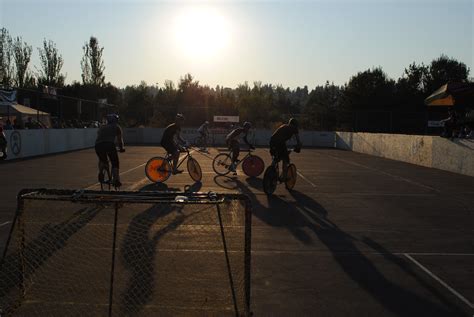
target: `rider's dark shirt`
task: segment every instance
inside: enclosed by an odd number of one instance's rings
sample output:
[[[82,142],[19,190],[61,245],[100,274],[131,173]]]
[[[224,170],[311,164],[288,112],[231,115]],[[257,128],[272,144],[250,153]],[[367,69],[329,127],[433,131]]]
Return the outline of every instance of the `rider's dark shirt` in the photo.
[[[247,132],[244,128],[240,127],[231,131],[226,137],[226,141],[229,142],[234,140],[238,140],[239,137],[242,133],[243,135],[243,139],[246,144],[250,144],[247,138],[248,133],[248,129]]]
[[[288,124],[284,124],[277,128],[277,129],[273,134],[270,141],[273,143],[284,143],[293,137],[293,136],[298,134],[298,128]]]
[[[161,143],[167,143],[174,142],[174,136],[180,133],[180,128],[176,123],[172,123],[165,128],[162,138]]]
[[[122,130],[120,126],[117,124],[107,124],[107,125],[100,127],[97,133],[96,144],[102,143],[105,142],[111,143],[115,143],[116,138],[118,137],[120,138],[119,143],[124,143],[121,139],[122,134]]]

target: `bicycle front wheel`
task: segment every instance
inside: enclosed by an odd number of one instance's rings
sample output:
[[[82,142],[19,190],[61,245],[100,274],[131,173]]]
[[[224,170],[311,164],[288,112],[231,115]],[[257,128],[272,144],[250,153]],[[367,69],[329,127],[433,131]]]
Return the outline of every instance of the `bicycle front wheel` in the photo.
[[[263,187],[264,191],[267,195],[271,195],[275,190],[277,185],[278,177],[278,173],[276,168],[272,165],[269,165],[265,171],[263,181]]]
[[[145,174],[149,180],[155,183],[161,183],[166,181],[171,175],[171,166],[168,160],[162,157],[152,157],[147,163],[145,167]]]
[[[262,159],[258,156],[254,155],[249,155],[242,163],[242,169],[245,174],[250,177],[256,177],[260,175],[264,170],[264,165],[265,165]]]
[[[196,182],[200,182],[202,179],[202,173],[200,165],[194,158],[190,157],[189,157],[187,161],[187,166],[188,172],[192,179]]]
[[[229,167],[231,166],[232,160],[229,154],[223,153],[217,155],[214,159],[212,164],[213,168],[213,169],[217,174],[222,176],[226,175],[230,172]]]
[[[296,183],[297,177],[297,173],[296,166],[293,164],[289,164],[287,173],[287,177],[285,182],[285,186],[287,189],[288,190],[292,190],[294,187]]]

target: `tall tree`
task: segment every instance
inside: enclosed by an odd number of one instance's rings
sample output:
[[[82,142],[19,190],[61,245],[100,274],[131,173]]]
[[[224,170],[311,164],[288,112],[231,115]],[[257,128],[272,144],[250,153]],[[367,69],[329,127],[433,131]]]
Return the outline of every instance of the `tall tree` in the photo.
[[[13,50],[15,62],[15,70],[16,76],[15,81],[17,86],[21,88],[25,86],[25,81],[29,81],[26,78],[31,76],[28,73],[28,65],[30,61],[33,48],[25,42],[23,42],[21,37],[17,37],[13,44]]]
[[[40,63],[41,67],[39,71],[38,82],[39,84],[52,86],[57,87],[64,87],[65,75],[61,74],[61,69],[63,65],[63,58],[59,53],[55,43],[53,41],[44,39],[43,44],[43,48],[38,48],[39,53],[40,57]]]
[[[433,91],[438,88],[442,85],[450,81],[464,82],[468,81],[468,78],[470,70],[465,63],[456,60],[445,55],[441,55],[440,57],[432,61],[429,67],[429,70],[427,82],[427,88],[429,92]]]
[[[89,42],[83,46],[84,55],[81,61],[82,77],[83,83],[87,85],[91,85],[100,87],[105,85],[105,77],[104,73],[105,69],[104,62],[102,56],[104,48],[99,46],[99,43],[96,37],[91,36]]]
[[[427,90],[429,72],[429,68],[423,64],[419,65],[414,62],[405,69],[402,77],[398,79],[396,86],[396,95],[398,106],[401,108],[407,108],[412,111],[418,108],[422,111],[425,106],[422,102],[426,96]]]
[[[12,86],[14,78],[13,73],[14,75],[13,60],[13,44],[11,36],[6,28],[1,28],[0,31],[0,84],[7,86]]]
[[[393,95],[394,95],[395,82],[391,79],[390,80],[380,66],[359,73],[351,78],[345,89],[344,96],[346,104],[352,110],[387,110],[394,105]]]

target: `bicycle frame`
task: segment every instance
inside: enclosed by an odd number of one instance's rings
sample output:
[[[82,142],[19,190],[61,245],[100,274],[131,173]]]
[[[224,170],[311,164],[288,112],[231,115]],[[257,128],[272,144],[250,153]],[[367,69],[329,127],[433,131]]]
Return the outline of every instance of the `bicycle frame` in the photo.
[[[252,150],[249,149],[247,153],[244,157],[239,160],[236,166],[240,165],[246,158],[251,156],[252,154],[251,155]],[[232,150],[230,150],[228,154],[230,158],[231,157],[232,159]]]
[[[186,148],[181,148],[185,150],[183,152],[186,152],[186,154],[182,159],[178,160],[178,165],[175,167],[176,169],[179,168],[188,157],[192,157],[188,149]],[[165,157],[165,158],[170,164],[171,166],[172,160],[172,154],[168,153],[167,153]],[[180,148],[180,153],[182,152],[181,149]]]

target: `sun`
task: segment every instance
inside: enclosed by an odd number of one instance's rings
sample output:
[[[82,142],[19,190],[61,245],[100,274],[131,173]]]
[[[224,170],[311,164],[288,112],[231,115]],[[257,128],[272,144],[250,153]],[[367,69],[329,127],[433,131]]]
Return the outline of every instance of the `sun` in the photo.
[[[175,38],[178,50],[186,57],[202,59],[215,57],[221,53],[229,45],[230,39],[230,29],[228,21],[225,17],[216,10],[211,8],[193,8],[182,12],[176,17],[174,30],[175,32]]]

